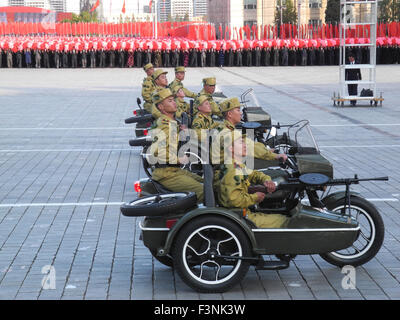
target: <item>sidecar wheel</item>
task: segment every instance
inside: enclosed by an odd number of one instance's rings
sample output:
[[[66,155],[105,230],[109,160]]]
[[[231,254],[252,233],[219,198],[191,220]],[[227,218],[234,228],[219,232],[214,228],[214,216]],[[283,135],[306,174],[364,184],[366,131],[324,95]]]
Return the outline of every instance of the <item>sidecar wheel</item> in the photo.
[[[161,194],[149,196],[137,199],[129,203],[125,203],[121,205],[120,210],[123,215],[128,216],[161,216],[169,214],[173,214],[178,212],[187,210],[194,207],[197,202],[197,198],[195,192],[177,192],[175,193]]]
[[[182,228],[174,242],[172,253],[175,269],[183,281],[189,286],[198,292],[209,293],[219,293],[227,291],[242,280],[248,271],[250,264],[248,261],[237,259],[230,259],[218,257],[215,255],[248,257],[252,256],[250,241],[240,227],[226,218],[213,216],[204,216],[190,222]]]
[[[373,258],[378,252],[382,245],[384,238],[384,223],[379,213],[373,204],[362,198],[358,197],[351,197],[351,215],[359,222],[360,228],[360,233],[357,239],[351,247],[335,252],[325,254],[321,254],[321,257],[328,262],[339,267],[342,267],[346,265],[351,265],[355,267],[364,264]],[[334,203],[328,205],[328,209],[340,214],[345,204],[345,199],[342,199]]]

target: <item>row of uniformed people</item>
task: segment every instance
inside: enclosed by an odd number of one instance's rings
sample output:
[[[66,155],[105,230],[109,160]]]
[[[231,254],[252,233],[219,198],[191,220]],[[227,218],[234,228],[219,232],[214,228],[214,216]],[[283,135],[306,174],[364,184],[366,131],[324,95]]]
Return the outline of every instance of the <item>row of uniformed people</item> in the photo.
[[[218,147],[211,147],[213,162],[216,158],[215,167],[214,187],[217,192],[219,204],[225,207],[246,209],[262,201],[266,195],[262,193],[248,194],[248,187],[251,182],[264,183],[270,193],[275,190],[275,185],[270,182],[270,177],[262,173],[250,170],[240,159],[239,154],[243,156],[249,155],[259,159],[270,160],[282,158],[286,161],[286,155],[274,153],[263,144],[252,140],[244,136],[235,127],[241,120],[241,105],[238,98],[228,98],[218,104],[214,100],[212,94],[215,90],[216,78],[203,78],[203,90],[196,95],[184,87],[182,81],[184,77],[178,75],[168,88],[164,77],[159,78],[166,73],[162,70],[152,70],[152,65],[147,65],[144,69],[148,75],[143,84],[144,92],[147,105],[146,110],[151,110],[157,120],[151,133],[153,142],[149,150],[151,155],[156,159],[154,163],[155,168],[152,174],[152,178],[173,192],[195,192],[199,203],[203,202],[203,181],[201,177],[187,170],[182,169],[181,165],[189,161],[188,156],[178,154],[179,132],[184,129],[180,125],[177,116],[182,110],[188,112],[186,107],[178,110],[179,99],[183,100],[184,96],[195,97],[195,115],[193,119],[191,128],[195,130],[198,138],[206,136],[207,130],[214,129],[220,134]],[[280,215],[255,213],[247,210],[249,219],[253,221],[258,228],[272,228],[285,226],[287,222],[286,216]],[[227,144],[226,139],[234,136],[239,136]],[[215,121],[211,115],[219,116],[221,121]],[[176,73],[183,72],[186,70],[176,67]],[[147,94],[151,95],[151,100],[145,96]],[[148,92],[153,85],[152,94]]]

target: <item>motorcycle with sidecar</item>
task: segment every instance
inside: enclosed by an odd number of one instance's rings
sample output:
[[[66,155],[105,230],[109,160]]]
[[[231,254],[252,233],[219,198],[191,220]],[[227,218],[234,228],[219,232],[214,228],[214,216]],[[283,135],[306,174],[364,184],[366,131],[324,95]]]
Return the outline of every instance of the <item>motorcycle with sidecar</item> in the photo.
[[[201,159],[196,155],[201,163],[201,174],[204,179],[204,203],[198,205],[195,194],[190,192],[172,192],[151,178],[152,167],[147,160],[147,148],[151,142],[151,138],[138,139],[135,144],[143,147],[142,160],[144,170],[148,177],[135,183],[135,189],[138,193],[138,198],[121,206],[121,212],[124,216],[145,217],[140,221],[141,239],[154,257],[163,264],[174,268],[185,283],[198,292],[225,292],[241,281],[245,276],[250,266],[254,266],[257,270],[276,270],[288,268],[292,259],[299,255],[319,254],[323,259],[334,265],[341,267],[345,265],[359,266],[371,260],[379,250],[384,240],[384,226],[383,221],[376,207],[359,194],[350,190],[350,186],[365,181],[389,180],[387,177],[360,179],[356,176],[352,178],[333,179],[333,166],[321,153],[315,141],[308,121],[302,120],[288,127],[287,136],[295,142],[296,146],[288,146],[288,160],[278,168],[261,170],[271,176],[277,187],[274,193],[266,195],[264,201],[249,209],[259,212],[284,214],[291,218],[287,227],[278,229],[266,228],[257,228],[246,216],[247,209],[234,209],[224,208],[218,205],[213,187],[214,170],[208,159]],[[327,190],[337,186],[344,186],[346,190],[340,190],[331,193]],[[250,186],[248,192],[260,191],[264,186]],[[266,255],[276,257],[272,259],[265,259]],[[270,135],[276,135],[275,130],[271,130]]]

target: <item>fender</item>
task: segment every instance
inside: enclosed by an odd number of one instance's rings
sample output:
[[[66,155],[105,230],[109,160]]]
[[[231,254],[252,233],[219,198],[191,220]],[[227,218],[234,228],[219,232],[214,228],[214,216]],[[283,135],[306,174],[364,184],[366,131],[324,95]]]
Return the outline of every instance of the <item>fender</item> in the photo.
[[[346,192],[344,191],[339,191],[328,195],[321,200],[325,205],[325,206],[329,207],[329,205],[342,199],[345,198]],[[360,197],[360,193],[356,192],[350,191],[350,196],[353,197]]]
[[[165,244],[163,249],[162,247],[163,253],[159,252],[158,255],[167,255],[170,251],[174,240],[176,236],[184,225],[189,222],[198,217],[206,215],[221,216],[231,220],[240,226],[245,233],[249,239],[253,248],[257,248],[257,243],[253,232],[252,231],[250,226],[246,223],[244,219],[240,218],[239,213],[235,212],[229,210],[224,208],[206,207],[201,207],[193,210],[187,213],[171,228],[169,232]]]

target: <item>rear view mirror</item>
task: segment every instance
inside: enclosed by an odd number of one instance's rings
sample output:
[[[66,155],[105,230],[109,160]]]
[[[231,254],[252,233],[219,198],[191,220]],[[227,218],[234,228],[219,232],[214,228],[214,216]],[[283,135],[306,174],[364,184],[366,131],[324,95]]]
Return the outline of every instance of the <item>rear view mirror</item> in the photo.
[[[137,100],[137,104],[140,105],[141,104],[141,100],[138,96]]]

